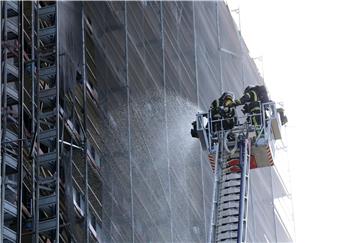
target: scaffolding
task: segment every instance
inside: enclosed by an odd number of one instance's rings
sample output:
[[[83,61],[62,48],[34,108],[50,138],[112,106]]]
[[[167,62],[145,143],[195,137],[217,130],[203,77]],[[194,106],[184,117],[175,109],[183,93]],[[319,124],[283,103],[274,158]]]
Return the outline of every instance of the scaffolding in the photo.
[[[86,97],[90,96],[87,82],[85,78],[86,56],[83,51],[83,68],[76,71],[77,84],[71,92],[66,91],[64,81],[60,80],[59,13],[59,2],[36,1],[29,2],[5,1],[1,4],[1,112],[1,226],[0,242],[69,242],[74,236],[76,228],[74,224],[79,224],[84,229],[83,242],[97,241],[96,235],[91,238],[88,233],[92,225],[88,219],[88,193],[87,186],[82,193],[78,183],[87,184],[87,165],[91,155],[86,140]],[[72,169],[84,167],[81,178],[76,177]],[[78,208],[80,221],[74,223],[73,214]],[[84,37],[82,43],[85,48],[85,28],[83,24],[82,33]],[[73,203],[73,195],[79,198]]]
[[[22,181],[22,157],[23,135],[23,96],[22,85],[23,67],[22,48],[23,36],[21,32],[22,22],[21,16],[22,14],[22,9],[20,4],[16,2],[3,2],[1,9],[1,19],[2,23],[1,36],[3,47],[1,55],[1,65],[2,69],[1,88],[1,161],[1,220],[0,224],[1,228],[0,242],[16,242],[18,239],[17,232],[21,231],[21,217],[22,213],[21,209]]]

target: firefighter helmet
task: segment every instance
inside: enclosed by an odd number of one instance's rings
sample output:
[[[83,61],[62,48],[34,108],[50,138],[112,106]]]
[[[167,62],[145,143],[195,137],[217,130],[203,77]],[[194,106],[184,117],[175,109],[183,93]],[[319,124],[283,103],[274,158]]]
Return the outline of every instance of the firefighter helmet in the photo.
[[[244,91],[244,94],[255,88],[255,85],[250,85],[246,87]]]
[[[228,99],[234,100],[234,94],[230,92],[226,91],[227,92],[224,92],[220,98],[220,104],[222,104]]]

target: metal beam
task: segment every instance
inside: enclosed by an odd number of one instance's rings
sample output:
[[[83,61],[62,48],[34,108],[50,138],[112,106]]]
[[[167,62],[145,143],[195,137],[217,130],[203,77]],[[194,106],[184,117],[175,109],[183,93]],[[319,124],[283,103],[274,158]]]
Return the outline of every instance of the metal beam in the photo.
[[[223,47],[219,48],[220,51],[224,53],[228,54],[236,58],[240,58],[241,56],[237,54],[236,53],[229,50],[225,48],[221,48]]]
[[[83,151],[83,157],[85,165],[85,217],[84,224],[85,236],[84,234],[85,239],[85,243],[89,243],[89,198],[88,179],[89,167],[88,163],[87,154],[87,102],[86,98],[87,94],[86,82],[87,84],[86,57],[86,43],[85,32],[86,34],[85,21],[86,19],[84,7],[84,2],[82,2],[82,12],[81,10],[82,17],[82,21],[81,25],[82,31],[82,62],[83,88],[83,125],[84,130]]]
[[[0,185],[0,199],[1,197],[0,206],[1,206],[0,213],[0,242],[3,242],[3,210],[2,210],[4,201],[2,196],[4,192],[4,185],[3,172],[2,174],[3,168],[3,162],[2,149],[2,145],[1,143],[0,157],[1,172]],[[0,58],[0,67],[2,74],[1,72],[0,79],[0,84],[2,88],[3,76],[4,75],[2,75],[5,70],[6,69],[2,70],[1,68],[3,67],[2,62],[3,61],[2,54],[3,53],[2,48],[2,40],[3,26],[6,26],[2,24],[1,23],[0,32],[0,37],[1,44],[0,42],[1,47]],[[0,139],[2,143],[3,140],[2,119],[2,102],[3,90],[1,87],[0,92],[1,93],[0,98]],[[6,2],[1,1],[0,4],[1,7],[0,12],[0,21],[3,21],[3,8],[5,8],[5,4]]]
[[[24,139],[23,135],[24,129],[24,62],[24,19],[23,15],[24,11],[24,6],[23,8],[24,2],[18,1],[19,6],[19,29],[20,37],[19,35],[20,40],[19,57],[19,74],[20,72],[19,79],[19,125],[18,123],[19,134],[18,151],[19,149],[18,168],[18,189],[17,216],[17,242],[21,243],[22,229],[22,204],[23,196],[22,198],[23,172],[23,145]]]
[[[59,142],[64,144],[65,145],[69,146],[73,148],[80,149],[78,150],[84,151],[84,147],[81,147],[69,142],[65,141],[61,139],[59,139]]]
[[[59,227],[60,221],[60,193],[59,189],[60,177],[60,156],[59,151],[60,153],[59,140],[59,115],[60,117],[59,112],[60,112],[59,107],[59,91],[60,87],[59,72],[59,30],[58,26],[59,22],[59,2],[56,2],[56,20],[55,24],[56,30],[56,67],[57,65],[56,72],[56,87],[57,91],[56,96],[56,109],[57,113],[56,118],[56,151],[57,155],[56,166],[56,187],[55,191],[57,199],[56,208],[56,232],[55,243],[59,243],[59,237],[60,231]]]

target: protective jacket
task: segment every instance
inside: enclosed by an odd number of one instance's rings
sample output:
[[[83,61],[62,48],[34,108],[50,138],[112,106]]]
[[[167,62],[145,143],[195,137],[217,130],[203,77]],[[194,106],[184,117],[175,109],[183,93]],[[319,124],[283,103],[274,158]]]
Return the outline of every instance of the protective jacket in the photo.
[[[212,102],[210,107],[211,113],[213,119],[216,120],[221,118],[221,114],[219,113],[221,113],[219,100],[217,99]]]
[[[253,125],[258,126],[261,124],[261,103],[265,103],[270,101],[269,100],[265,86],[256,86],[254,87],[247,87],[244,92],[244,95],[239,99],[235,101],[235,105],[243,105],[242,113],[243,112],[244,114],[248,114],[252,115],[248,118],[250,120]]]
[[[211,104],[210,108],[212,119],[214,122],[213,124],[214,130],[220,130],[222,126],[225,129],[231,129],[236,121],[234,119],[235,114],[234,101],[233,94],[229,92],[224,92],[224,94],[218,99],[214,100]],[[223,122],[217,122],[215,121],[220,120],[223,119]]]
[[[243,110],[244,113],[256,113],[260,112],[260,102],[263,103],[269,102],[269,100],[265,86],[256,86],[254,87],[249,87],[245,89],[244,94],[241,98],[235,101],[236,106],[237,105],[244,105]]]

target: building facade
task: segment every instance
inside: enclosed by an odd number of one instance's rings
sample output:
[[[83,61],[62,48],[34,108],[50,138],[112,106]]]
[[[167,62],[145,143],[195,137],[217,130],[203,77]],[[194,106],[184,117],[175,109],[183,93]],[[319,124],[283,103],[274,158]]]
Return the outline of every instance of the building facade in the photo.
[[[223,91],[229,90],[240,96],[248,84],[263,84],[263,80],[249,55],[245,44],[233,21],[228,7],[222,2],[142,2],[1,2],[2,31],[1,122],[2,140],[1,161],[1,238],[5,242],[206,242],[209,237],[213,184],[213,174],[206,155],[197,140],[190,136],[191,123],[197,111],[207,111],[212,100],[220,96]],[[291,242],[294,238],[292,216],[291,193],[288,187],[288,164],[280,149],[274,167],[253,170],[251,177],[248,238],[249,242]]]

